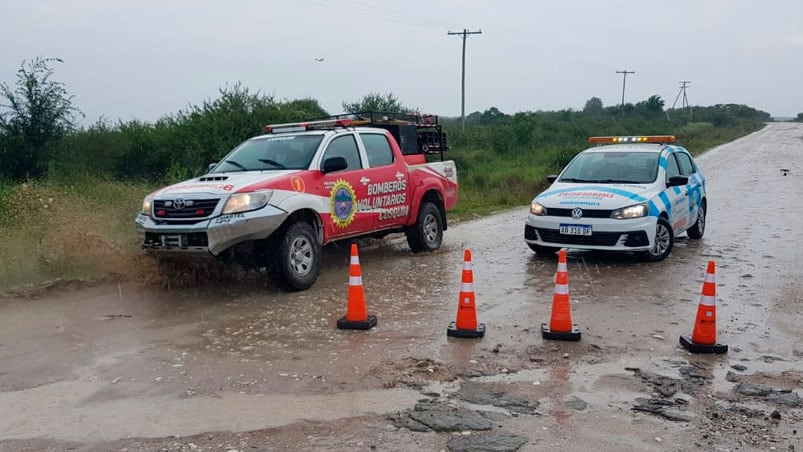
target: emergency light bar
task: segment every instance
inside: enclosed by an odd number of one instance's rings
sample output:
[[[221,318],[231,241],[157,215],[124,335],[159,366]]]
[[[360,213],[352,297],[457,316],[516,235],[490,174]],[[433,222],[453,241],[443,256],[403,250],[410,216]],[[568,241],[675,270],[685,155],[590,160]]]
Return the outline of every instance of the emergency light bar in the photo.
[[[348,118],[343,118],[339,119],[315,121],[269,125],[264,126],[265,133],[281,133],[296,132],[320,129],[329,129],[337,127],[348,127],[353,125],[352,119]]]
[[[672,143],[676,140],[674,135],[659,135],[655,136],[609,136],[589,137],[589,143],[595,144],[610,143]]]

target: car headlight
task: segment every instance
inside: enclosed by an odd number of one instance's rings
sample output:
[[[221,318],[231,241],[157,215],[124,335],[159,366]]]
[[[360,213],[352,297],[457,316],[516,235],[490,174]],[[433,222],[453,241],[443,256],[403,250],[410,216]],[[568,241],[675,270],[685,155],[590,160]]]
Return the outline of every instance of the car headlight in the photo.
[[[152,206],[153,200],[150,196],[146,196],[143,201],[142,205],[141,214],[145,215],[150,217],[152,214]]]
[[[547,208],[535,201],[534,200],[531,204],[530,208],[530,212],[532,215],[543,216],[547,215]]]
[[[649,211],[649,207],[647,203],[638,204],[614,210],[611,214],[611,218],[616,219],[630,219],[643,217],[648,215]]]
[[[261,192],[242,193],[232,194],[225,203],[222,214],[230,214],[250,211],[262,208],[267,204],[273,191],[259,191]]]

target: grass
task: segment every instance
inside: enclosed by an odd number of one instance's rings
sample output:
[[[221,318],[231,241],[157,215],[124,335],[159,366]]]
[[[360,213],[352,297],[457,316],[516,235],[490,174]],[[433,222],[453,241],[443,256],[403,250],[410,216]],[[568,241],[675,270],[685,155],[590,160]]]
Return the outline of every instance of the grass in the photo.
[[[142,198],[150,191],[144,184],[131,184],[98,179],[87,179],[82,181],[36,182],[21,184],[0,184],[0,266],[4,269],[0,274],[0,293],[16,286],[41,283],[48,280],[106,276],[126,273],[136,260],[138,242],[133,220]]]

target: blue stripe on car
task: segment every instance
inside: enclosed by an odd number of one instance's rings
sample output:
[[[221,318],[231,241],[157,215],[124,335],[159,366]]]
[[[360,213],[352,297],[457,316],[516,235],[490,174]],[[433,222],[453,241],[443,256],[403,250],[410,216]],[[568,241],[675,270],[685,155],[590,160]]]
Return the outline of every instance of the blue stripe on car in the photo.
[[[660,215],[660,211],[653,201],[651,201],[653,200],[649,201],[649,216],[657,217]]]
[[[658,197],[663,203],[667,214],[671,219],[671,204],[669,199],[665,192],[661,192],[658,196]]]

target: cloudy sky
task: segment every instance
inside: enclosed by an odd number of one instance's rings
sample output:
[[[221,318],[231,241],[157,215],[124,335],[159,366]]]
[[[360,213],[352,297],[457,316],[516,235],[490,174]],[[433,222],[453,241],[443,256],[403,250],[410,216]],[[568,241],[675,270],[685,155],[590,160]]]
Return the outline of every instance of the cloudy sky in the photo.
[[[626,78],[625,102],[638,102],[656,93],[671,107],[678,94],[681,80],[691,80],[687,93],[690,104],[743,103],[779,116],[796,116],[803,108],[803,0],[681,0],[527,1],[431,0],[425,1],[331,0],[3,0],[0,15],[0,82],[12,84],[21,62],[38,56],[62,58],[64,63],[55,65],[55,79],[64,82],[89,124],[99,118],[152,121],[218,95],[218,88],[237,83],[280,99],[316,98],[329,113],[340,113],[342,102],[354,102],[369,93],[392,93],[407,106],[446,116],[460,115],[461,37],[446,34],[464,30],[483,32],[467,39],[466,113],[496,107],[506,113],[541,110],[581,109],[588,98],[599,97],[607,107],[622,102],[622,70],[635,71]]]

